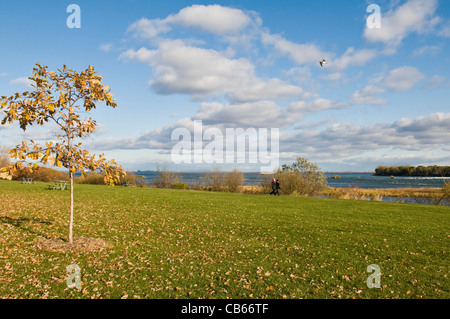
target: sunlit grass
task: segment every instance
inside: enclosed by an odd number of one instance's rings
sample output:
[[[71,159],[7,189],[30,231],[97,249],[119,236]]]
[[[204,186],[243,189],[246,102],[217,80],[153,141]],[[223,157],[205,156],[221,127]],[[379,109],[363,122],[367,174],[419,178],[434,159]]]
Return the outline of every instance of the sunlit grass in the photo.
[[[60,253],[37,250],[36,245],[39,238],[67,237],[69,206],[69,192],[47,190],[45,182],[27,186],[18,182],[0,181],[0,297],[47,298],[347,298],[449,298],[449,207],[359,201],[255,195],[147,188],[111,187],[91,185],[75,185],[75,219],[74,236],[99,238],[111,242],[114,247],[104,252],[80,253]],[[66,266],[77,264],[81,267],[82,286],[80,291],[66,287]],[[369,289],[366,284],[369,264],[378,264],[381,270],[381,289]]]

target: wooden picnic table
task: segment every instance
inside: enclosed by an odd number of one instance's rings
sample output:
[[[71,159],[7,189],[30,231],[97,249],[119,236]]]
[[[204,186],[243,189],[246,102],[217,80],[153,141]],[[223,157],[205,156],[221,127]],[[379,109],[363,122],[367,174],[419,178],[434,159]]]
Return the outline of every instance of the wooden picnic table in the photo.
[[[68,182],[63,180],[55,180],[53,185],[48,185],[49,189],[62,190],[68,189],[67,188],[67,186]]]
[[[26,177],[22,178],[22,183],[25,184],[30,184],[34,183],[34,179],[32,178],[24,178]]]

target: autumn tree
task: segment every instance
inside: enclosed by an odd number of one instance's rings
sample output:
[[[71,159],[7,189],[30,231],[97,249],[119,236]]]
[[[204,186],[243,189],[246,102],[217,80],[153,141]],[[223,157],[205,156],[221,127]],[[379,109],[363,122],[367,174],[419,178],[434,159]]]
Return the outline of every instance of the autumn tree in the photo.
[[[105,181],[110,185],[117,183],[124,174],[122,168],[113,160],[107,161],[102,153],[98,157],[82,149],[82,139],[95,132],[97,124],[95,120],[87,117],[90,111],[96,108],[96,103],[105,102],[107,106],[116,108],[117,106],[108,86],[102,84],[103,77],[95,72],[94,67],[90,66],[80,73],[70,69],[65,64],[62,69],[49,72],[47,67],[36,63],[30,78],[33,90],[21,93],[16,93],[10,97],[2,96],[0,100],[0,109],[5,113],[1,124],[18,122],[21,129],[25,131],[31,125],[43,125],[49,122],[54,124],[57,128],[58,134],[56,140],[47,142],[44,147],[32,140],[24,141],[9,151],[11,157],[16,159],[15,163],[7,168],[10,173],[15,170],[27,168],[33,170],[38,168],[39,164],[67,168],[69,172],[70,182],[70,204],[69,243],[73,244],[74,199],[73,195],[74,187],[73,181],[75,172],[81,172],[84,178],[88,171],[99,171],[103,173]]]

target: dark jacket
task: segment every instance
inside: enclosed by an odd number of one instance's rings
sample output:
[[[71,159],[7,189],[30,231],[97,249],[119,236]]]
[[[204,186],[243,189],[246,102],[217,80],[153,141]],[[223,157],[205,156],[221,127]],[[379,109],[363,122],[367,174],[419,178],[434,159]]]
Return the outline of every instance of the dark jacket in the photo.
[[[276,189],[280,189],[280,183],[278,179],[276,182]]]
[[[277,182],[273,181],[272,182],[272,188],[273,190],[277,189],[277,185],[280,183],[277,184]]]

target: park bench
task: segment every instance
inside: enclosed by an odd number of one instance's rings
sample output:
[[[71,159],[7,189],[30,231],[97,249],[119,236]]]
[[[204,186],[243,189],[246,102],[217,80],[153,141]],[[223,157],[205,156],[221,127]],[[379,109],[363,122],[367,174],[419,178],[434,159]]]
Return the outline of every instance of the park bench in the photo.
[[[122,185],[122,186],[126,187],[130,187],[131,185],[131,184],[127,182],[123,182]]]

